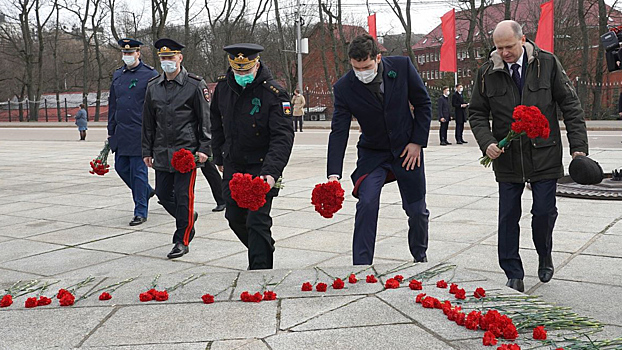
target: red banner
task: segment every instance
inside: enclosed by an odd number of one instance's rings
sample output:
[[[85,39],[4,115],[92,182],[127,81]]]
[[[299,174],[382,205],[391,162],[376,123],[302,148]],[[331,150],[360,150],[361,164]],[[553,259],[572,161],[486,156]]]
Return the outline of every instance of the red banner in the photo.
[[[376,14],[374,13],[373,15],[369,15],[367,20],[368,20],[369,33],[373,38],[377,40],[376,20]]]
[[[456,39],[455,12],[455,8],[441,16],[442,24],[443,43],[440,52],[440,71],[449,72],[457,72],[457,62]]]
[[[553,0],[550,0],[540,6],[541,12],[535,41],[536,45],[542,49],[553,53],[554,49],[554,4]]]

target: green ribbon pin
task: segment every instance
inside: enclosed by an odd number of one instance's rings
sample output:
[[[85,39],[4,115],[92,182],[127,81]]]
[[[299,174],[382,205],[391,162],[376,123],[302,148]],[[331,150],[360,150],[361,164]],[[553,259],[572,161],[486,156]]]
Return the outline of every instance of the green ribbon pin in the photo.
[[[130,82],[129,89],[130,89],[136,86],[138,81],[137,79],[132,79],[131,84]]]
[[[250,115],[254,115],[254,114],[259,112],[261,104],[261,102],[259,98],[253,98],[251,102],[253,106],[252,110],[250,111]]]
[[[397,74],[395,71],[391,70],[392,71],[389,71],[387,75],[388,75],[388,77],[392,78],[396,78]]]

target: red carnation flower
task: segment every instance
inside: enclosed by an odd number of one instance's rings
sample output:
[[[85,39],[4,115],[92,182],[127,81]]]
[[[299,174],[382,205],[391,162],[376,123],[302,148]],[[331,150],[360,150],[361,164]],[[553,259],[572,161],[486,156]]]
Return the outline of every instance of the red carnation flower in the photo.
[[[214,303],[214,296],[210,294],[205,294],[201,297],[202,301],[206,304],[209,304]]]
[[[327,284],[325,283],[318,283],[316,286],[316,291],[321,292],[326,292],[327,288]]]
[[[311,202],[314,206],[316,211],[322,216],[326,218],[332,218],[335,213],[342,208],[342,204],[344,200],[344,196],[345,192],[338,181],[330,181],[326,183],[316,185],[312,192],[312,200]]]
[[[498,341],[494,334],[489,331],[487,331],[484,333],[483,340],[483,345],[486,346],[491,346],[496,345]]]
[[[339,278],[338,278],[336,279],[335,279],[332,285],[333,289],[343,289],[345,284],[344,285],[344,281]]]
[[[60,306],[70,306],[74,304],[75,300],[75,298],[71,293],[67,292],[61,298],[59,302],[60,304]]]
[[[99,296],[99,300],[104,301],[104,300],[108,300],[112,299],[111,293],[110,295],[108,292],[104,292]]]
[[[168,300],[169,296],[166,290],[162,290],[164,291],[157,291],[156,293],[155,300],[161,302],[159,301],[164,301]]]
[[[447,288],[448,286],[447,282],[443,281],[445,280],[440,280],[439,282],[438,280],[436,284],[437,288]]]
[[[367,275],[366,278],[366,282],[369,283],[377,283],[378,281],[374,275]]]
[[[465,290],[461,288],[455,293],[455,297],[458,299],[466,299],[466,294]]]
[[[252,297],[248,291],[245,291],[241,293],[240,298],[243,302],[250,302],[252,299]]]
[[[147,302],[153,300],[153,296],[149,293],[148,292],[144,292],[139,294],[139,300],[142,302]]]
[[[275,300],[276,300],[277,294],[275,292],[271,291],[265,291],[264,294],[263,299],[268,301]]]
[[[37,302],[37,306],[44,306],[48,305],[52,303],[52,299],[49,298],[44,296],[40,296],[39,300]]]
[[[505,325],[505,328],[503,328],[503,338],[510,340],[513,340],[517,338],[518,337],[518,333],[516,327],[511,323]]]
[[[438,299],[429,296],[422,299],[422,306],[425,308],[434,308],[435,306],[438,301]]]
[[[450,285],[449,292],[451,294],[455,294],[459,289],[457,284],[453,283]]]
[[[521,350],[520,346],[519,346],[516,344],[504,344],[497,348],[497,350]]]
[[[307,282],[303,283],[303,284],[301,288],[302,291],[312,291],[313,289],[313,287],[311,283]]]
[[[33,308],[37,306],[37,298],[35,297],[29,297],[31,298],[27,298],[27,300],[25,302],[25,307],[28,308]]]
[[[194,155],[189,151],[183,148],[174,153],[171,162],[172,167],[181,173],[186,173],[190,172],[196,168],[196,159]]]
[[[416,303],[422,303],[422,300],[425,298],[426,294],[427,293],[421,293],[416,296]]]
[[[5,294],[0,301],[0,308],[3,308],[8,307],[13,304],[12,295],[8,294]]]
[[[357,279],[355,275],[356,274],[351,274],[348,279],[348,282],[352,284],[358,283],[357,282],[358,280]]]
[[[476,289],[474,293],[474,297],[479,299],[485,297],[486,293],[484,289],[480,287]]]
[[[533,329],[533,339],[538,340],[546,340],[547,338],[547,332],[544,328],[544,326],[538,326]]]
[[[446,301],[443,302],[442,307],[443,313],[447,316],[452,307],[451,302],[446,300]]]
[[[148,293],[153,297],[151,298],[155,300],[157,294],[157,290],[152,288],[153,289],[148,290],[147,293]]]
[[[399,284],[400,285],[398,281],[392,278],[389,278],[385,283],[385,288],[388,289],[394,289],[399,288]]]
[[[61,299],[64,295],[68,293],[70,294],[70,292],[65,289],[60,289],[57,294],[56,298],[59,299]]]
[[[456,324],[460,325],[461,326],[465,326],[466,322],[466,315],[462,312],[457,312],[455,320]]]
[[[479,323],[481,316],[481,312],[473,311],[471,311],[467,316],[465,326],[467,329],[476,330],[479,328]]]
[[[414,279],[412,280],[411,280],[409,284],[409,288],[412,290],[422,290],[422,284],[421,282]]]
[[[235,173],[229,183],[232,198],[234,199],[240,208],[246,208],[252,211],[256,211],[266,203],[265,196],[270,190],[270,185],[259,177],[252,178],[250,174]]]
[[[402,275],[395,275],[397,276],[392,277],[400,283],[402,283],[402,282],[404,278]]]

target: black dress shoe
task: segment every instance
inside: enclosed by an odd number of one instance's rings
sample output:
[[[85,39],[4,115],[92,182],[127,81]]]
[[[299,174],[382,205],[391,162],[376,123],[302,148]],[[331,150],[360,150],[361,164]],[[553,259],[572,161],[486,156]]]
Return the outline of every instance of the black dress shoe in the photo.
[[[549,282],[552,278],[554,273],[554,268],[552,260],[552,256],[550,254],[545,256],[540,256],[539,259],[538,276],[541,282],[545,283]]]
[[[462,140],[461,143],[466,144],[469,142]]]
[[[167,257],[170,259],[178,258],[181,257],[189,252],[189,247],[185,245],[182,243],[175,243],[174,247],[172,249],[168,254]]]
[[[195,210],[193,217],[194,215],[194,221],[196,222],[198,218],[198,214]]]
[[[453,143],[447,142],[446,143],[447,145],[451,145]]]
[[[419,259],[415,259],[414,262],[417,263],[423,263],[428,262],[427,257],[428,256],[424,257],[423,258],[418,260]]]
[[[460,141],[456,141],[456,144],[461,144],[464,142]]]
[[[448,143],[446,142],[441,142],[440,145],[443,146],[448,145]]]
[[[225,210],[226,206],[226,204],[219,204],[214,208],[211,210],[214,212],[220,212]]]
[[[505,285],[515,290],[520,292],[524,292],[524,284],[522,279],[508,279],[508,281]]]
[[[135,216],[129,224],[131,226],[136,226],[141,224],[147,221],[147,218],[145,217]]]

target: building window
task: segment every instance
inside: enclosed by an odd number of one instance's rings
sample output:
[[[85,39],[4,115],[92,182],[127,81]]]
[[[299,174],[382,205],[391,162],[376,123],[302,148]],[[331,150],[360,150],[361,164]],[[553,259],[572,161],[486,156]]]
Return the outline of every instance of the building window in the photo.
[[[462,77],[462,71],[459,67],[458,70],[457,76],[459,77]]]
[[[439,79],[439,71],[435,71],[435,79]]]
[[[429,58],[429,53],[426,53],[425,60],[426,63],[430,61]]]

